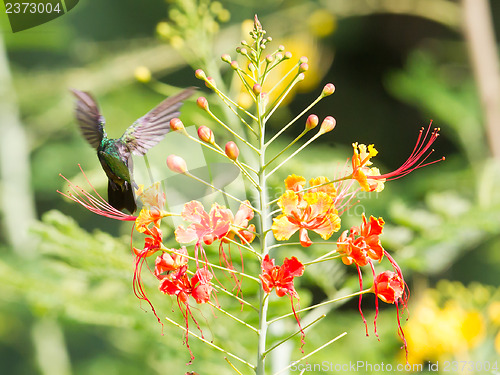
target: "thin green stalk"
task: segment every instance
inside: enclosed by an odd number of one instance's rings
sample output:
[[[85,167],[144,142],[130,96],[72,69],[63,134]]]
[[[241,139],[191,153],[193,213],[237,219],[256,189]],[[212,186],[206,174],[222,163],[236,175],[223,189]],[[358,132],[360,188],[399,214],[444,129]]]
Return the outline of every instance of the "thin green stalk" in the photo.
[[[258,210],[251,206],[251,205],[228,193],[223,190],[216,187],[192,174],[187,171],[183,174],[195,180],[196,181],[201,183],[213,189],[230,198],[240,203],[245,205],[256,212],[258,212]]]
[[[299,140],[310,130],[305,129],[302,133],[298,136],[284,148],[279,152],[269,161],[267,163],[264,167],[265,168],[267,167],[281,155],[285,152]]]
[[[285,243],[280,243],[267,247],[270,249],[285,246],[294,246],[301,245],[301,243],[299,242],[287,242]],[[338,243],[336,242],[322,242],[317,244],[322,245],[327,245],[332,244],[330,245],[335,245]],[[330,254],[329,252],[328,254]]]
[[[234,298],[240,302],[241,303],[251,308],[255,311],[258,312],[259,310],[258,308],[254,306],[250,303],[234,294],[228,291],[226,288],[218,286],[217,284],[212,284],[212,288],[213,287],[219,291],[224,293]]]
[[[280,129],[280,131],[275,134],[266,144],[267,147],[270,144],[277,138],[292,125],[308,111],[318,103],[318,102],[324,97],[321,95],[293,119],[286,125]]]
[[[207,107],[205,110],[213,119],[223,127],[230,133],[235,137],[245,144],[258,154],[259,150],[233,130],[210,111],[211,110]]]
[[[233,358],[246,365],[252,369],[255,369],[255,366],[249,363],[243,359],[232,353],[227,351],[220,347],[205,339],[191,331],[187,329],[183,326],[174,321],[167,316],[167,317],[164,318],[170,323],[186,332],[192,336],[203,342],[208,345],[217,350],[224,353],[229,356]]]
[[[268,93],[272,93],[287,77],[295,71],[297,71],[297,70],[300,65],[298,62],[297,64],[292,67],[275,85],[275,86],[270,89]],[[269,72],[277,65],[282,61],[282,59],[279,63],[278,61],[274,66],[269,69]],[[269,118],[269,116],[266,117]],[[264,79],[266,78],[265,76]],[[285,95],[286,96],[287,92]]]
[[[298,310],[294,313],[296,314],[306,311],[314,309],[318,307],[322,306],[341,301],[342,300],[350,298],[363,294],[370,292],[370,289],[365,289],[367,290],[360,291],[344,296],[334,299],[330,300],[314,305]],[[295,314],[292,312],[273,319],[268,322],[268,326],[269,325],[277,321],[288,317],[293,315]]]
[[[288,85],[286,89],[277,100],[273,105],[272,108],[267,115],[265,119],[266,121],[272,116],[274,112],[280,105],[285,98],[291,90],[297,83],[301,81],[301,79],[297,79],[302,75],[298,74],[297,75]]]
[[[343,256],[339,254],[339,255],[329,257],[323,258],[325,257],[321,257],[316,260],[311,261],[309,262],[303,263],[304,266],[308,266],[313,264],[317,264],[318,263],[332,260],[337,259],[342,257]]]
[[[237,374],[242,375],[243,375],[229,360],[227,357],[224,357],[224,358],[226,361]]]
[[[339,335],[313,351],[306,355],[302,357],[298,360],[293,362],[289,365],[283,368],[277,372],[272,375],[278,375],[289,369],[289,368],[306,359],[312,355],[328,346],[339,339],[348,334],[346,333],[348,332],[343,332],[343,333]]]
[[[326,317],[325,313],[310,323],[306,326],[301,329],[303,330],[299,330],[280,341],[265,352],[264,355],[266,355],[282,344],[289,340],[295,336],[301,333],[314,324]]]
[[[255,332],[258,333],[258,330],[254,327],[245,322],[228,312],[221,308],[212,302],[210,301],[207,303],[209,304],[217,310],[221,312],[237,322],[245,326]]]
[[[268,176],[272,175],[275,172],[291,159],[297,154],[318,138],[323,133],[319,132],[316,134],[306,142],[298,149],[289,156],[284,160],[270,172],[266,175]]]

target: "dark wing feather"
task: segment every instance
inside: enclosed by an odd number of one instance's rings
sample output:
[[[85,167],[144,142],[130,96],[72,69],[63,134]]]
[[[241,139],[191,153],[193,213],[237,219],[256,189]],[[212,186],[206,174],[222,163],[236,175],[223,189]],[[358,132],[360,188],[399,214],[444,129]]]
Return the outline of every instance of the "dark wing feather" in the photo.
[[[183,104],[182,101],[190,97],[196,89],[191,87],[174,96],[167,98],[156,107],[133,123],[122,135],[121,140],[127,147],[129,151],[137,155],[143,155],[151,148],[161,141],[170,129],[170,120],[180,115],[180,108]]]
[[[97,149],[103,139],[106,135],[104,128],[105,121],[103,116],[100,113],[96,102],[89,93],[88,93],[73,89],[71,91],[77,99],[75,111],[76,117],[82,134],[93,148]]]

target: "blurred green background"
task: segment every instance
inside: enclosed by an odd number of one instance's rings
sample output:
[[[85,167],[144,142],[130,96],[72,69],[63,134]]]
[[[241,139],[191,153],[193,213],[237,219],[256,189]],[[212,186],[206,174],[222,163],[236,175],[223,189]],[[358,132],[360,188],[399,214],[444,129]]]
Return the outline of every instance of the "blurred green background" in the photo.
[[[433,157],[446,156],[446,160],[388,184],[383,193],[363,199],[353,214],[343,218],[343,230],[358,221],[361,210],[386,219],[382,243],[402,267],[411,291],[409,322],[404,322],[412,364],[439,363],[442,373],[444,361],[471,361],[477,370],[450,373],[488,373],[485,363],[497,360],[500,354],[500,81],[496,44],[487,35],[500,38],[500,1],[403,0],[230,1],[81,1],[70,13],[46,24],[13,35],[6,16],[1,17],[0,58],[0,226],[0,369],[2,374],[183,374],[190,370],[202,374],[232,374],[223,354],[190,340],[196,359],[190,367],[182,331],[166,323],[163,332],[147,305],[139,303],[132,291],[133,257],[129,248],[130,224],[101,218],[64,199],[56,190],[66,190],[59,173],[84,184],[77,163],[81,163],[95,187],[104,193],[106,182],[95,155],[76,129],[69,87],[89,91],[97,98],[108,121],[108,135],[116,136],[165,97],[187,86],[202,86],[192,72],[199,67],[228,87],[230,72],[219,57],[223,53],[232,54],[241,40],[247,38],[245,24],[256,12],[275,45],[282,44],[297,57],[309,57],[308,77],[268,125],[277,130],[315,99],[325,83],[334,82],[337,91],[311,111],[321,118],[331,114],[337,121],[336,129],[292,161],[272,183],[279,190],[287,173],[303,174],[308,178],[323,174],[332,178],[351,153],[351,142],[374,143],[379,151],[376,162],[383,174],[398,167],[410,154],[420,127],[432,122],[442,130]],[[405,363],[397,333],[395,306],[382,306],[379,322],[380,342],[372,334],[367,339],[355,300],[331,306],[325,319],[306,334],[306,353],[346,330],[349,335],[308,359],[309,363]],[[319,264],[316,272],[305,274],[298,286],[302,307],[357,290],[355,270],[336,261]],[[198,315],[207,327],[204,334],[252,361],[254,340],[246,340],[248,332],[201,307]],[[174,300],[157,292],[153,277],[144,276],[149,296],[160,314],[181,320]],[[182,119],[186,125],[212,125],[192,101],[185,104]],[[281,350],[268,365],[278,367],[300,357],[298,342]],[[306,250],[294,248],[282,256],[296,255],[305,261],[319,255],[325,248]],[[374,313],[374,298],[366,297],[363,306],[371,330]],[[279,327],[270,340],[296,328],[294,319]],[[303,130],[301,122],[285,135],[290,140]],[[165,159],[175,145],[166,144],[157,150]],[[275,310],[289,311],[287,301],[274,301]],[[243,310],[243,317],[253,323],[256,318]],[[238,86],[231,85],[232,95],[239,95]],[[207,89],[199,89],[214,103]],[[225,136],[213,126],[217,136]]]

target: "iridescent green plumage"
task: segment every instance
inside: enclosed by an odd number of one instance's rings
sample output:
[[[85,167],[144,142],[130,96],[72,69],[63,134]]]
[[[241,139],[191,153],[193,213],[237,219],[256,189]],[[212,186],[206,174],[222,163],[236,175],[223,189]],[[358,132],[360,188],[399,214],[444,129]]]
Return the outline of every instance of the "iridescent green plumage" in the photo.
[[[109,139],[106,134],[104,117],[100,113],[96,102],[89,93],[76,90],[71,90],[77,99],[76,108],[76,117],[82,134],[92,147],[96,149],[99,160],[108,178],[108,202],[118,210],[126,209],[132,213],[136,210],[133,175],[132,153],[136,155],[143,155],[151,148],[161,141],[170,128],[170,120],[180,115],[179,111],[183,101],[193,94],[195,88],[188,88],[177,95],[166,99],[152,110],[129,126],[121,137],[117,139]]]

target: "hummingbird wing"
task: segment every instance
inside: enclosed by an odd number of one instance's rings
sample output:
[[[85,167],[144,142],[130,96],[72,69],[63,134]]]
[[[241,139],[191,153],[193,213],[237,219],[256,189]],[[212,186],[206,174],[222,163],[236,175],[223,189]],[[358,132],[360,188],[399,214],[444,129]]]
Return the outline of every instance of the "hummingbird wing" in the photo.
[[[180,115],[180,108],[183,104],[182,101],[190,97],[197,88],[191,87],[174,96],[168,98],[161,102],[160,104],[145,115],[137,120],[131,126],[130,125],[119,140],[126,145],[129,151],[137,155],[143,155],[151,148],[161,141],[165,135],[170,129],[170,120]]]
[[[100,113],[96,102],[89,93],[88,93],[73,89],[71,91],[77,99],[75,111],[76,117],[82,134],[93,148],[97,149],[103,138],[107,136],[104,129],[105,119]]]

